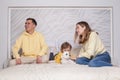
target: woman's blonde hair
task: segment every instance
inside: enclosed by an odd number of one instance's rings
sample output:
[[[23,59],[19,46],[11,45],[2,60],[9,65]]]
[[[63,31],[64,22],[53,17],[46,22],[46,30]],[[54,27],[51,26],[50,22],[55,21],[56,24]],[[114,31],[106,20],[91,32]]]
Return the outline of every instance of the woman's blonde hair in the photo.
[[[89,38],[89,36],[92,31],[88,23],[84,21],[80,21],[82,22],[79,22],[75,25],[80,25],[81,27],[85,27],[85,29],[82,35],[78,36],[78,35],[77,31],[75,31],[75,42],[77,40],[77,36],[78,38],[79,45],[80,44],[85,43]]]

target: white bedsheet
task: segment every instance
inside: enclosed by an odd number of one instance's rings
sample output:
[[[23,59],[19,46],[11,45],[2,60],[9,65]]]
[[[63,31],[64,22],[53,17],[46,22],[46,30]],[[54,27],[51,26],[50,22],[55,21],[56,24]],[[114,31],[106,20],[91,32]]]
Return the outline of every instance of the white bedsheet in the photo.
[[[0,80],[120,80],[120,67],[99,67],[97,68],[93,67],[89,67],[85,65],[71,64],[65,63],[67,64],[57,64],[53,62],[49,62],[51,63],[37,64],[29,64],[19,65],[11,67],[9,67],[0,71]]]

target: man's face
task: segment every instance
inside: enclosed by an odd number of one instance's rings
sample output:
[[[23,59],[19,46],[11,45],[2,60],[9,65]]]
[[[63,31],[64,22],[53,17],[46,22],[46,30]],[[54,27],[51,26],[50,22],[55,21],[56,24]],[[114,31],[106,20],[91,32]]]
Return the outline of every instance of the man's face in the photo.
[[[35,24],[33,24],[32,20],[26,20],[25,24],[25,28],[26,32],[29,32],[34,30],[35,26]]]

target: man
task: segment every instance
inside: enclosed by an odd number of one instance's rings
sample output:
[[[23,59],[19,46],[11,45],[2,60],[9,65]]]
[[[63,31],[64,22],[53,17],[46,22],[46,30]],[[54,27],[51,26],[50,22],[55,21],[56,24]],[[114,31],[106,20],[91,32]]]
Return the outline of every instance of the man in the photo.
[[[42,56],[46,54],[47,52],[48,47],[47,46],[43,37],[42,34],[39,33],[35,31],[35,29],[37,25],[37,23],[35,19],[31,18],[27,18],[25,24],[25,30],[18,39],[17,39],[15,44],[12,49],[13,53],[13,57],[15,58],[16,65],[19,64],[25,63],[24,62],[25,58],[30,58],[27,60],[32,59],[31,62],[35,59],[36,63],[38,63],[38,64],[42,62]],[[18,53],[20,49],[22,49],[22,53],[20,57],[20,54]],[[28,62],[30,62],[29,60]]]

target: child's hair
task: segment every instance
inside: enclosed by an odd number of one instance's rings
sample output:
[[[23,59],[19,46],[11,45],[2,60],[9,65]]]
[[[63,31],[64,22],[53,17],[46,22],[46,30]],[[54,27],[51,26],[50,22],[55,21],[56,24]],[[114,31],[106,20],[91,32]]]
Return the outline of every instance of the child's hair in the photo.
[[[79,44],[84,43],[89,39],[89,36],[92,31],[92,30],[87,22],[83,21],[79,22],[75,25],[80,25],[82,27],[86,27],[86,28],[82,35],[79,36]],[[75,42],[78,36],[77,32],[75,30]]]
[[[72,47],[71,44],[67,42],[63,42],[65,43],[62,43],[61,47],[61,51],[62,53],[64,48],[65,49],[69,47],[71,51]]]

